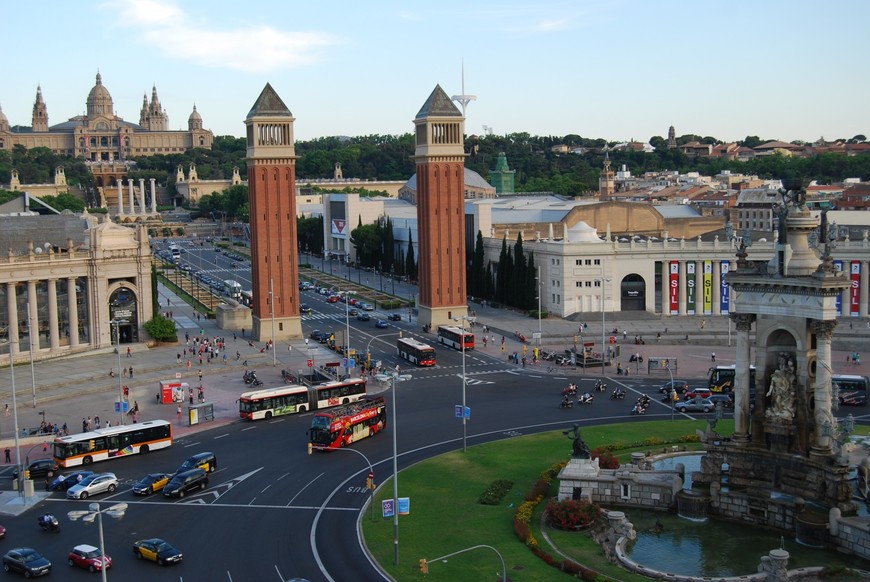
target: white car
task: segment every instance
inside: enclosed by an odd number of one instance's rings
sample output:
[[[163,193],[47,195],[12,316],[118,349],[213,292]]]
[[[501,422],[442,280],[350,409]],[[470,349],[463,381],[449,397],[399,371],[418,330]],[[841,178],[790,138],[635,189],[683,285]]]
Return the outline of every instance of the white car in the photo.
[[[93,495],[106,492],[112,493],[118,488],[118,480],[114,473],[103,473],[89,476],[84,479],[79,483],[70,488],[67,492],[67,498],[74,499],[86,499]]]

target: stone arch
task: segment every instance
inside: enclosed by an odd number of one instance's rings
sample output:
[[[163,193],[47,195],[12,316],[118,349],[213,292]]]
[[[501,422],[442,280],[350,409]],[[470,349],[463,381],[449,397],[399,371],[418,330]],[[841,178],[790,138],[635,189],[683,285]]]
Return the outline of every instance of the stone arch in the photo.
[[[646,281],[642,276],[636,273],[632,273],[624,276],[620,284],[620,311],[646,311]]]
[[[138,315],[139,295],[137,287],[125,281],[110,286],[108,311],[109,315],[109,331],[112,344],[118,343],[122,344],[139,342],[139,324]]]

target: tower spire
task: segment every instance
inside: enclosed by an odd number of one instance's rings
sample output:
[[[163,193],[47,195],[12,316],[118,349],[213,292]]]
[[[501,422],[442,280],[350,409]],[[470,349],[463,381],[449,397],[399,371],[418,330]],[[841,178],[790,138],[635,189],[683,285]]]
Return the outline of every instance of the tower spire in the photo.
[[[472,101],[476,100],[477,97],[474,95],[469,95],[465,94],[464,79],[464,58],[462,64],[462,80],[461,84],[462,90],[462,94],[452,96],[450,99],[457,102],[461,105],[463,117],[466,117],[466,112],[468,104]]]

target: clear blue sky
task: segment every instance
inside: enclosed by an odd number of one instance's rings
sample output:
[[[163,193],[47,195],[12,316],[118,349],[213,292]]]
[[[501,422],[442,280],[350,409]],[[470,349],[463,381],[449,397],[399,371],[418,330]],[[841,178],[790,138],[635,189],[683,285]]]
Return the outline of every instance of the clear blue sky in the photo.
[[[0,106],[12,124],[30,125],[37,84],[41,84],[51,125],[82,113],[98,69],[113,98],[116,115],[137,123],[143,95],[155,84],[173,129],[185,128],[194,103],[214,134],[244,136],[243,120],[266,82],[270,82],[296,117],[296,138],[303,140],[332,135],[400,134],[413,131],[412,119],[437,83],[451,96],[462,92],[461,66],[465,66],[465,92],[478,97],[468,108],[466,133],[482,133],[487,125],[495,134],[578,135],[615,141],[665,136],[671,124],[679,135],[691,133],[734,141],[750,135],[787,141],[844,138],[870,133],[868,114],[870,43],[866,33],[870,3],[864,0],[734,0],[730,2],[687,0],[560,0],[324,2],[280,0],[128,0],[74,2],[4,2],[4,54]]]

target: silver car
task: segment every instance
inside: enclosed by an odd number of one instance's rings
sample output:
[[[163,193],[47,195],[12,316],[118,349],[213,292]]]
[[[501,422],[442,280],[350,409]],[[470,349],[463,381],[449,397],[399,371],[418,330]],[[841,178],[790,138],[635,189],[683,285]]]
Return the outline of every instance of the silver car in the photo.
[[[716,408],[714,402],[708,398],[697,397],[689,400],[677,402],[674,407],[677,412],[702,412],[707,413],[712,411]]]
[[[86,499],[93,495],[106,492],[111,493],[117,489],[118,485],[118,480],[114,473],[103,473],[89,476],[76,485],[67,490],[67,498],[74,499]]]

